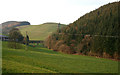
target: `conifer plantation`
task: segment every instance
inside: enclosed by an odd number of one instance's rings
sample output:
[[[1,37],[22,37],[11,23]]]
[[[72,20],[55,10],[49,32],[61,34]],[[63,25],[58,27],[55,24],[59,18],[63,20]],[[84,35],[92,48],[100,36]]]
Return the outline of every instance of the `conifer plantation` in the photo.
[[[59,30],[58,31],[47,38],[45,43],[48,48],[53,50],[58,51],[65,53],[72,54],[80,54],[92,56],[102,57],[106,58],[110,58],[119,59],[118,49],[120,49],[120,42],[119,44],[120,38],[120,28],[119,19],[118,21],[119,15],[118,17],[119,11],[117,10],[120,10],[119,6],[120,2],[113,2],[115,3],[110,3],[106,5],[102,6],[99,8],[86,14],[67,26]]]

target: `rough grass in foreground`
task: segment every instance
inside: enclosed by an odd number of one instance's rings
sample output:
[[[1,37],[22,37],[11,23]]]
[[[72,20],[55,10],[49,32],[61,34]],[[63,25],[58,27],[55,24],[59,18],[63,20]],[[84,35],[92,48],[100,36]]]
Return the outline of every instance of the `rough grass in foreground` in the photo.
[[[45,48],[38,46],[34,47],[30,46],[29,45],[28,50],[22,49],[11,49],[7,47],[7,42],[3,42],[3,58],[2,67],[3,73],[117,73],[118,71],[118,62],[102,58],[88,57],[90,56],[73,55],[64,54],[57,52],[55,52],[46,48]]]

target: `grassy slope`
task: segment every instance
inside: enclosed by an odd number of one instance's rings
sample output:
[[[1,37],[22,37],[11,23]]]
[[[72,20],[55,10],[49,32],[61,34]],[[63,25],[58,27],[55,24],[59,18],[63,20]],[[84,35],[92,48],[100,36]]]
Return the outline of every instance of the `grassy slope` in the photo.
[[[55,52],[46,48],[38,47],[40,46],[33,47],[29,47],[27,52],[23,49],[11,49],[7,47],[7,42],[4,42],[3,45],[3,61],[2,63],[3,73],[49,73],[47,72],[52,73],[117,73],[118,71],[118,62],[116,61],[109,60],[107,59],[91,57],[87,56],[75,55],[62,54],[62,53]]]
[[[51,34],[57,30],[57,25],[59,24],[56,23],[52,23],[54,24],[49,24],[35,25],[24,26],[16,27],[20,29],[21,33],[25,36],[26,32],[27,31],[30,38],[30,40],[44,40]],[[61,25],[61,27],[65,26],[66,25]]]

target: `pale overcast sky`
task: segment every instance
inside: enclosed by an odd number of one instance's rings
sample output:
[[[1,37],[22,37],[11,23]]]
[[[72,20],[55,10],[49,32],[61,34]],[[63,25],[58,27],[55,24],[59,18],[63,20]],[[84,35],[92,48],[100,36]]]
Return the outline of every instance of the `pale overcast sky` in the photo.
[[[34,25],[39,24],[41,24],[47,22],[59,22],[64,24],[68,24],[73,22],[79,18],[79,17],[84,15],[84,14],[96,9],[101,6],[105,4],[117,1],[119,0],[0,0],[0,24],[7,21],[28,21],[32,24]]]

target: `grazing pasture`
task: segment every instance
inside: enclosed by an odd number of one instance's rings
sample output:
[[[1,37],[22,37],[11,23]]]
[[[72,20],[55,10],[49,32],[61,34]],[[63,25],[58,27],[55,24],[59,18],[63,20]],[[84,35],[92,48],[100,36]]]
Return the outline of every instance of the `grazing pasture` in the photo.
[[[118,62],[116,61],[111,60],[102,58],[98,58],[87,56],[78,55],[74,55],[64,54],[59,52],[55,52],[46,48],[45,48],[40,45],[35,45],[35,47],[34,47],[31,45],[27,47],[27,50],[25,50],[25,46],[23,44],[21,49],[14,49],[8,48],[7,43],[9,42],[3,42],[2,57],[2,69],[3,73],[117,73],[118,71]]]
[[[16,27],[20,29],[21,33],[25,36],[26,34],[26,30],[30,38],[30,40],[44,40],[50,35],[55,32],[56,32],[58,25],[58,23],[44,23],[46,24],[36,25],[32,25],[22,26]],[[61,28],[67,25],[61,24],[60,28],[61,26]]]

